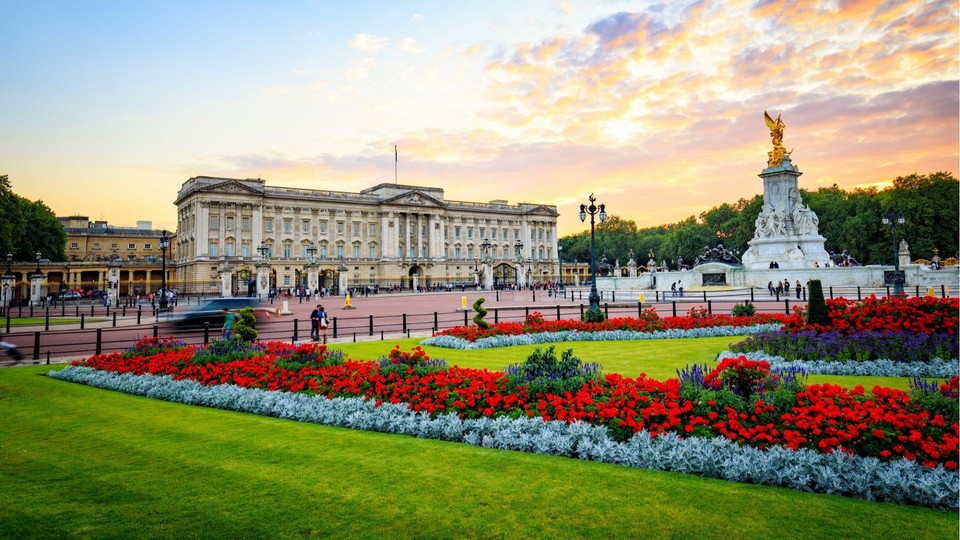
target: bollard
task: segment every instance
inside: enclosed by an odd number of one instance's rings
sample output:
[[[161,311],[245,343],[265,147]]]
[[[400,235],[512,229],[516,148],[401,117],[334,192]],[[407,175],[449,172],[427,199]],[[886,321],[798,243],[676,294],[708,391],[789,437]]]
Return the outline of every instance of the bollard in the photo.
[[[402,313],[402,332],[406,332],[407,330],[407,317],[406,313]]]
[[[337,317],[334,317],[333,320],[332,330],[334,339],[337,338],[338,334],[338,326]]]
[[[829,288],[829,296],[832,300],[833,296],[833,289],[831,285]]]
[[[80,329],[82,330],[84,329],[85,321],[85,314],[80,314]]]
[[[153,325],[153,336],[154,338],[158,338],[159,336],[159,326],[157,325]]]
[[[605,319],[608,319],[609,317],[608,304],[606,303],[604,303],[604,307]]]
[[[707,293],[705,289],[703,292],[703,301],[705,302],[709,301],[707,299]]]
[[[209,342],[209,333],[210,325],[208,321],[204,323],[204,331],[203,344],[208,346]]]
[[[293,330],[292,341],[294,342],[298,340],[298,331],[299,321],[296,317],[293,322]]]
[[[494,313],[494,323],[497,324],[498,322],[498,315],[499,309],[497,308],[495,308],[493,309]],[[434,326],[436,327],[436,320]]]
[[[612,302],[616,302],[616,292],[615,290],[611,292],[612,296]]]
[[[371,315],[369,315],[369,336],[373,337],[374,333],[374,317],[371,313]]]
[[[356,343],[356,332],[353,332],[353,342]]]
[[[754,302],[754,290],[752,286],[750,289],[750,298],[751,302]]]
[[[499,302],[499,290],[497,290],[496,293],[496,301]]]
[[[75,308],[75,316],[78,317],[80,316],[79,309],[79,305],[76,305]]]
[[[672,301],[672,314],[675,318],[677,315],[677,303],[674,299],[674,301]]]
[[[90,316],[93,317],[95,316],[94,307],[93,303],[92,305],[91,303],[90,310]]]
[[[126,316],[126,310],[127,306],[126,303],[125,303],[122,308],[122,311],[121,316],[124,317]]]
[[[857,286],[857,292],[858,300],[862,300],[861,287],[859,286]],[[888,296],[889,294],[889,289],[888,291]]]
[[[556,308],[556,320],[559,321],[561,320],[561,309],[560,305],[557,305]]]
[[[529,306],[525,306],[525,319],[528,318],[529,318]]]
[[[384,332],[385,331],[381,330],[381,341],[385,340],[384,339]]]
[[[141,319],[142,311],[139,309],[138,308],[137,315],[137,325],[140,325],[141,323]]]
[[[65,303],[63,302],[61,302],[61,317],[65,317]]]
[[[785,299],[784,301],[785,309],[785,314],[788,315],[790,314],[789,303],[789,299]]]
[[[533,300],[531,301],[536,302],[536,290],[531,291],[533,292]]]
[[[582,304],[580,304],[580,317],[582,321],[584,314],[584,305]]]
[[[51,354],[49,350],[48,350],[46,354],[46,364],[48,365],[50,364],[50,360]]]
[[[638,318],[639,320],[642,316],[642,300],[640,301],[638,301]]]
[[[95,354],[100,355],[102,350],[102,329],[97,327],[96,332],[96,339]]]
[[[464,311],[464,321],[463,326],[468,326],[468,315],[467,311]]]
[[[437,329],[438,327],[438,314],[435,310],[435,312],[433,312],[433,325],[434,329]]]
[[[707,307],[708,315],[712,315],[712,300],[707,300]]]
[[[112,326],[115,327],[117,326],[117,314],[115,310],[113,314]]]
[[[40,349],[40,332],[38,331],[34,333],[34,349],[32,359],[35,360],[39,360],[40,358],[39,347]]]
[[[49,331],[49,322],[50,318],[49,314],[49,310],[48,309],[45,315],[45,331]]]

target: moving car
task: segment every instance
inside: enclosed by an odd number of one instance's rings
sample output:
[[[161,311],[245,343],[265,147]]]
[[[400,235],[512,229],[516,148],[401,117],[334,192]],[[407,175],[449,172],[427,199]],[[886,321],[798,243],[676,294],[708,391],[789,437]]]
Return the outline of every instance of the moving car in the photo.
[[[82,296],[79,292],[73,291],[67,291],[59,294],[59,300],[64,301],[81,300]]]
[[[258,320],[269,318],[278,314],[277,308],[263,306],[255,298],[221,298],[210,300],[197,309],[188,311],[176,312],[168,319],[178,328],[203,328],[207,322],[211,329],[218,329],[223,327],[225,316],[224,310],[228,309],[234,313],[246,307],[253,308],[254,313]]]

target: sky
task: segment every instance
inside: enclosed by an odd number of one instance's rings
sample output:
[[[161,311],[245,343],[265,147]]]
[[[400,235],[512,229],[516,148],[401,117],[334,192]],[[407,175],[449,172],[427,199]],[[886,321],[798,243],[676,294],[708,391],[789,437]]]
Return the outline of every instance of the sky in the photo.
[[[0,6],[0,168],[19,195],[44,202],[59,216],[84,215],[125,227],[147,219],[156,228],[176,229],[175,197],[182,184],[195,175],[265,179],[268,185],[356,192],[384,182],[444,188],[446,200],[556,204],[561,236],[585,230],[576,214],[592,192],[611,214],[645,227],[674,222],[762,192],[761,173],[772,145],[763,112],[785,121],[784,145],[801,171],[800,188],[885,186],[896,176],[958,171],[960,140],[960,4],[956,1],[679,1],[559,0],[411,1],[3,0]]]

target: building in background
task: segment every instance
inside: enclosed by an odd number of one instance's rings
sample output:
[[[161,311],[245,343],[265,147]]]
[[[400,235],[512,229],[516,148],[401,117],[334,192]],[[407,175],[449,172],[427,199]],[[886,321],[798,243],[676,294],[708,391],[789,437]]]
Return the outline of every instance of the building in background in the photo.
[[[210,294],[218,292],[224,269],[231,273],[232,295],[252,294],[256,289],[256,266],[261,259],[270,266],[270,288],[285,289],[306,286],[305,267],[313,261],[319,266],[319,286],[335,289],[346,273],[346,287],[388,286],[435,288],[453,284],[500,286],[554,282],[558,275],[556,206],[526,203],[510,204],[503,199],[483,203],[446,200],[441,188],[381,184],[357,193],[267,186],[263,179],[232,179],[200,176],[185,181],[175,201],[178,211],[176,286],[186,291]]]

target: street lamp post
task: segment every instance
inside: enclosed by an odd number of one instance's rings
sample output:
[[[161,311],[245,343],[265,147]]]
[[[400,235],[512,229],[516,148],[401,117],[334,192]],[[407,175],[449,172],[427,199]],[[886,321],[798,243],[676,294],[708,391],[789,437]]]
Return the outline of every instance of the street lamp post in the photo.
[[[895,296],[900,296],[904,294],[904,279],[900,272],[898,248],[896,230],[896,225],[905,223],[904,214],[893,209],[887,212],[882,215],[882,223],[885,225],[890,225],[892,233],[894,257],[894,274],[893,279]]]
[[[159,302],[159,309],[165,312],[168,306],[166,284],[166,270],[165,266],[166,254],[166,250],[169,244],[169,238],[166,230],[163,230],[160,240],[160,246],[162,250],[162,263],[161,286],[161,292]]]
[[[519,289],[520,283],[520,272],[523,271],[522,265],[523,261],[522,252],[524,245],[518,237],[513,247],[516,249],[517,270],[515,272],[516,284]]]
[[[559,290],[563,293],[564,285],[562,269],[562,254],[563,248],[562,244],[558,244],[558,249],[559,271]]]
[[[594,216],[598,215],[601,222],[605,221],[607,217],[605,210],[605,204],[595,205],[596,199],[592,193],[588,198],[590,202],[589,208],[583,204],[580,205],[579,217],[583,223],[585,220],[588,213],[590,217],[591,235],[591,262],[590,266],[591,274],[591,292],[589,296],[590,310],[599,310],[599,303],[600,299],[596,285],[596,267],[595,244],[595,221]]]

